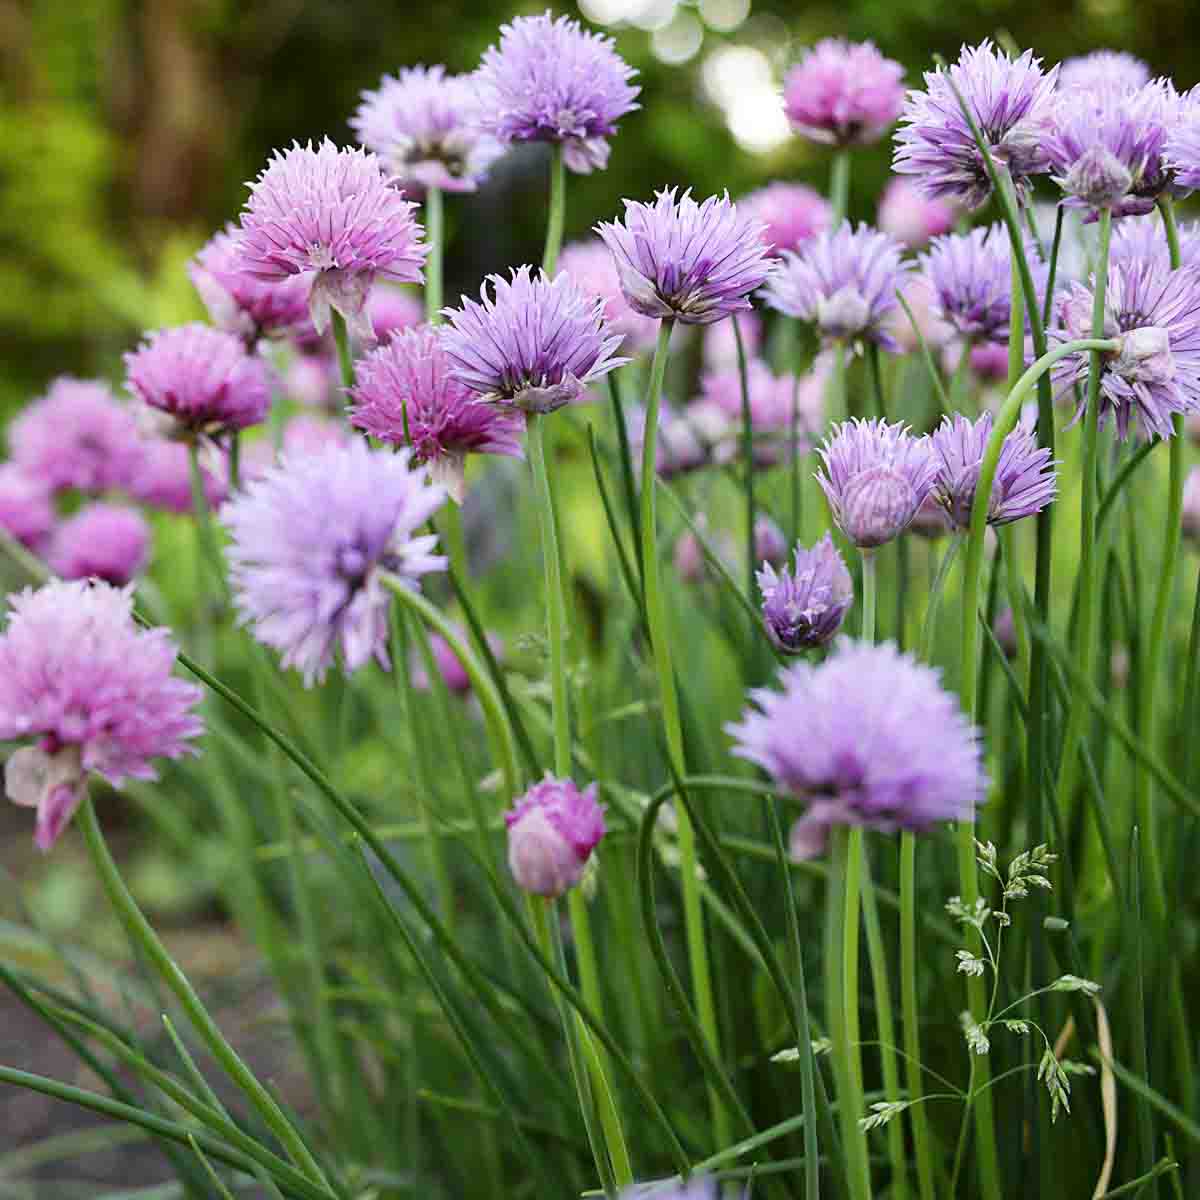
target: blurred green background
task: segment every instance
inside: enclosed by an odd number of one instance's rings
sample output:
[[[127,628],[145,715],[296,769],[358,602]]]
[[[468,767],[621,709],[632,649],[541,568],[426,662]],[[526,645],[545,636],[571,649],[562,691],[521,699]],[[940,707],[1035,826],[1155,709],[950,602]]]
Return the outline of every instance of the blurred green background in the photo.
[[[471,70],[503,20],[544,6],[499,0],[110,0],[0,0],[0,349],[0,412],[12,410],[59,372],[110,372],[139,330],[200,315],[184,270],[186,259],[214,228],[236,215],[251,179],[274,147],[326,134],[343,143],[359,93],[402,64],[443,61],[455,71]],[[767,0],[584,0],[556,6],[613,33],[623,54],[642,71],[643,109],[625,120],[606,173],[571,180],[568,235],[577,235],[615,210],[620,196],[644,197],[662,184],[689,184],[701,195],[727,187],[734,194],[774,177],[803,178],[824,186],[823,154],[788,138],[773,95],[783,70],[801,47],[828,33],[873,39],[917,78],[936,52],[952,56],[962,42],[1005,30],[1020,46],[1033,46],[1050,61],[1097,46],[1126,47],[1187,88],[1199,72],[1195,0],[1089,0],[1052,4],[1019,0],[851,0],[822,4]],[[452,205],[447,297],[476,288],[480,274],[537,256],[543,218],[543,151],[533,146],[509,157],[483,192]],[[856,158],[853,212],[868,218],[889,161],[885,144]]]

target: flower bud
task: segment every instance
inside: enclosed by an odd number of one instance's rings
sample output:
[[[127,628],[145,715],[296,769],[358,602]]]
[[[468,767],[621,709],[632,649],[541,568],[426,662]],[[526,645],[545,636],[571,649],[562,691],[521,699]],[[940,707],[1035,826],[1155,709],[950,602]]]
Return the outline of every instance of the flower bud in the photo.
[[[560,896],[580,881],[592,852],[605,833],[603,811],[596,798],[597,790],[595,782],[581,792],[571,780],[547,776],[529,789],[505,816],[508,833],[508,854],[510,869],[517,884],[524,891],[551,898]]]

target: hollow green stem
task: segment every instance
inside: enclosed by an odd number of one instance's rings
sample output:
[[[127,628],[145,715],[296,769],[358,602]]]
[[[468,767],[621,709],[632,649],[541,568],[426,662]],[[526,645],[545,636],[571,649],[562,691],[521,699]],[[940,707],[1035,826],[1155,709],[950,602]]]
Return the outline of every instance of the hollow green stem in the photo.
[[[331,329],[335,344],[342,389],[349,389],[354,385],[355,379],[354,369],[348,331],[345,319],[339,311],[334,308],[331,312]]]
[[[554,143],[551,150],[549,207],[542,265],[544,271],[550,276],[554,275],[563,238],[566,201],[566,175],[562,143]]]
[[[444,194],[440,188],[430,186],[426,191],[424,208],[425,226],[425,238],[428,250],[424,267],[425,283],[424,295],[426,319],[430,324],[440,324],[443,298],[444,218]]]
[[[844,148],[836,151],[831,165],[830,188],[831,228],[836,229],[847,216],[850,179],[850,151]]]
[[[876,559],[872,550],[863,548],[861,552],[862,576],[862,594],[863,603],[860,636],[863,641],[872,642],[875,638],[877,582]]]

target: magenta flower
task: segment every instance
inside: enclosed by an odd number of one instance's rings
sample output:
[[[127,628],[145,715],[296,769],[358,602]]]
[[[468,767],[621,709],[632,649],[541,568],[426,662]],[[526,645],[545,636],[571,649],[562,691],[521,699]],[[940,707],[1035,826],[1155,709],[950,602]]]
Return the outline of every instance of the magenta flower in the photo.
[[[606,166],[610,148],[607,140],[616,133],[619,119],[639,107],[635,102],[640,89],[629,82],[637,73],[616,54],[612,38],[584,31],[578,22],[564,16],[554,19],[548,11],[541,16],[519,17],[501,27],[499,46],[488,47],[474,76],[481,99],[483,128],[503,143],[540,141],[562,144],[565,164],[576,173],[587,173]]]
[[[880,198],[876,222],[879,229],[911,249],[923,247],[931,238],[950,232],[954,227],[957,215],[956,207],[944,199],[927,197],[910,181],[902,176],[892,176]]]
[[[482,107],[473,77],[447,75],[443,66],[402,68],[396,77],[384,76],[377,91],[363,91],[361,104],[349,123],[361,144],[381,159],[395,184],[409,192],[435,187],[450,192],[473,192],[503,151],[498,141],[481,130]]]
[[[376,277],[399,283],[422,282],[426,246],[421,242],[422,228],[412,217],[414,206],[389,184],[380,158],[359,149],[339,149],[326,138],[317,149],[297,144],[273,156],[253,184],[242,218],[238,248],[245,271],[262,279],[279,281],[298,274],[310,276],[309,304],[312,321],[319,334],[328,329],[331,308],[343,316],[351,332],[368,341],[373,333],[364,315],[365,300]]]
[[[784,80],[784,106],[787,117],[802,136],[818,142],[841,146],[869,144],[878,141],[899,115],[904,99],[903,66],[883,56],[871,42],[853,43],[831,37],[818,42],[788,72]]]
[[[653,347],[657,330],[657,321],[632,309],[625,297],[613,257],[599,237],[570,243],[561,250],[558,262],[559,271],[570,276],[583,292],[604,301],[604,317],[611,330],[622,335],[625,340],[623,348],[635,351]]]
[[[9,756],[5,773],[7,795],[16,804],[37,809],[36,845],[48,851],[84,798],[88,773],[95,772],[118,788],[128,779],[155,779],[154,758],[177,758],[191,750],[189,743],[203,732],[202,722],[192,711],[202,697],[199,688],[171,676],[177,652],[167,629],[141,630],[132,619],[132,590],[82,582],[55,582],[11,596],[8,626],[0,637],[0,741],[33,741]]]
[[[188,447],[183,443],[162,438],[148,438],[140,442],[138,468],[128,491],[134,498],[150,506],[181,515],[193,513],[193,498]],[[205,497],[210,508],[216,508],[228,495],[228,460],[210,445],[202,444],[200,468]]]
[[[785,253],[779,270],[769,279],[763,293],[767,305],[786,315],[814,324],[825,342],[873,342],[891,351],[898,348],[889,331],[889,318],[897,307],[896,294],[911,266],[902,259],[904,248],[894,239],[861,223],[856,229],[845,221],[837,230],[816,236],[796,254]]]
[[[95,494],[128,486],[137,468],[138,428],[132,411],[115,398],[106,384],[63,376],[53,382],[45,395],[32,403],[14,419],[7,434],[13,463],[54,493],[69,489]]]
[[[0,463],[0,528],[28,549],[39,552],[54,526],[55,514],[50,493],[40,480],[26,473],[14,463]]]
[[[831,223],[832,211],[828,202],[818,191],[805,185],[775,182],[741,197],[739,205],[744,215],[764,225],[764,238],[771,254],[778,255],[785,251],[794,251],[817,234],[826,231]]]
[[[569,779],[559,779],[547,774],[544,779],[530,788],[505,815],[508,832],[508,854],[510,869],[517,884],[523,891],[550,898],[559,897],[580,882],[589,859],[605,833],[604,813],[597,800],[597,788],[595,782],[582,791]]]
[[[474,393],[455,377],[441,338],[433,327],[424,326],[399,332],[391,341],[357,363],[350,422],[385,443],[412,446],[414,463],[428,464],[431,476],[460,504],[465,495],[465,464],[468,453],[488,453],[522,458],[523,417],[517,410],[502,410],[479,401]]]
[[[513,271],[510,281],[498,275],[489,276],[481,289],[481,303],[462,297],[462,308],[443,310],[450,324],[442,332],[442,345],[456,379],[483,401],[536,413],[550,412],[584,397],[590,385],[629,359],[613,357],[622,340],[605,325],[603,301],[587,295],[563,272],[552,279],[525,266]]]
[[[1035,433],[1022,422],[1004,439],[989,499],[988,523],[994,525],[1006,524],[1042,511],[1056,497],[1057,477],[1049,450],[1038,446]],[[934,493],[957,529],[969,528],[982,461],[993,426],[992,414],[986,412],[974,422],[960,414],[945,417],[930,439],[933,451],[940,463]]]
[[[853,585],[847,567],[828,533],[809,550],[798,544],[794,551],[794,571],[785,567],[777,573],[767,561],[756,577],[762,596],[762,608],[765,625],[772,642],[785,653],[796,653],[824,645],[834,637],[854,599]]]
[[[848,539],[861,549],[871,549],[892,540],[908,526],[935,485],[940,464],[926,437],[914,438],[903,423],[889,424],[880,419],[864,420],[854,419],[834,426],[820,453],[826,471],[816,476],[828,500],[833,519]]]
[[[421,575],[445,569],[446,559],[433,553],[437,536],[415,534],[445,500],[443,489],[427,483],[424,472],[411,469],[409,451],[375,451],[358,438],[345,445],[302,457],[287,456],[222,508],[221,519],[233,538],[228,554],[236,606],[241,620],[251,626],[257,639],[281,653],[283,665],[301,670],[307,687],[322,679],[339,649],[346,671],[355,671],[373,657],[387,668],[389,593],[380,577],[385,571],[415,588]]]
[[[124,586],[144,570],[150,555],[151,534],[149,526],[139,512],[131,508],[99,502],[85,507],[61,525],[55,536],[50,554],[51,565],[58,575],[69,580],[96,578],[118,587]]]
[[[429,634],[429,643],[437,671],[449,691],[456,695],[465,696],[471,692],[471,680],[463,664],[448,642],[438,634]],[[413,687],[422,691],[429,690],[431,682],[425,670],[422,657],[414,649],[410,668]],[[503,654],[503,643],[496,635],[487,634],[487,643],[493,655],[499,662]],[[465,638],[465,632],[461,626],[456,626],[456,632]]]
[[[762,224],[743,213],[726,196],[710,197],[698,205],[687,191],[677,199],[675,189],[659,191],[653,205],[625,200],[625,220],[599,224],[595,229],[611,251],[625,297],[632,308],[648,317],[677,320],[685,324],[710,324],[751,308],[749,297],[767,278],[771,270]]]
[[[978,47],[965,47],[947,74],[940,70],[924,74],[925,90],[909,92],[895,139],[893,170],[911,177],[925,197],[949,198],[974,209],[983,206],[992,191],[986,165],[948,80],[954,82],[999,167],[1006,169],[1019,190],[1025,190],[1031,177],[1049,170],[1046,140],[1053,127],[1057,67],[1046,72],[1030,50],[1014,60],[998,50],[986,39]]]
[[[810,843],[817,826],[857,825],[883,832],[927,830],[942,821],[969,820],[986,795],[987,781],[983,767],[978,731],[966,720],[955,697],[941,685],[939,673],[888,643],[876,645],[841,639],[822,665],[797,662],[779,672],[780,689],[756,689],[741,722],[726,727],[734,740],[734,754],[761,766],[780,787],[809,800],[807,838]]]
[[[150,333],[136,351],[124,355],[128,390],[148,406],[171,417],[179,428],[190,434],[217,434],[244,429],[265,420],[271,401],[271,375],[263,359],[248,353],[238,337],[196,322]]]
[[[231,224],[211,238],[197,253],[189,264],[189,275],[208,312],[210,319],[219,329],[236,334],[252,346],[261,336],[312,336],[308,301],[311,282],[304,276],[290,276],[280,280],[262,280],[245,270],[238,246],[238,228]]]
[[[422,324],[425,319],[424,307],[420,300],[410,292],[383,284],[377,283],[371,288],[366,301],[365,310],[375,341],[385,342],[398,332]]]
[[[1058,72],[1058,87],[1060,92],[1079,91],[1095,94],[1104,91],[1112,91],[1124,94],[1132,93],[1150,81],[1151,73],[1148,65],[1133,55],[1123,51],[1097,50],[1086,55],[1067,59],[1060,64]]]

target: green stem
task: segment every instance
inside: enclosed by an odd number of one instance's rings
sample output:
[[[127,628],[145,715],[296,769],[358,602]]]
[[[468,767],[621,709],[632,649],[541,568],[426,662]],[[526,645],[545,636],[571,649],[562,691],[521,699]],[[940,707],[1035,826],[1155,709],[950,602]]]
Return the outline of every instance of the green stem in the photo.
[[[831,228],[836,229],[847,216],[850,176],[850,153],[848,149],[842,148],[835,152],[831,166],[830,187]]]
[[[426,319],[430,325],[440,324],[443,298],[444,214],[444,195],[439,187],[429,187],[426,192],[424,208],[425,222],[425,238],[428,249],[424,270],[425,282],[424,296]]]
[[[860,552],[862,567],[862,583],[863,603],[860,636],[863,641],[871,642],[875,641],[877,581],[876,561],[873,550],[863,548]]]
[[[744,472],[746,507],[746,594],[753,600],[756,593],[756,544],[755,529],[756,511],[755,494],[754,435],[750,405],[747,360],[744,344],[737,317],[733,315],[732,320],[735,337],[740,388],[742,427],[742,452]],[[757,618],[752,625],[752,646],[756,642],[760,627]]]
[[[331,328],[335,344],[342,389],[349,389],[355,385],[355,375],[348,331],[345,319],[338,310],[331,310]]]
[[[673,320],[660,323],[647,398],[641,481],[640,529],[647,625],[658,679],[668,754],[674,773],[681,778],[687,775],[682,728],[661,579],[657,534],[656,499],[656,445],[659,413]],[[686,939],[698,1019],[711,1052],[719,1058],[720,1046],[698,878],[694,827],[684,805],[675,806]],[[731,1118],[720,1095],[710,1082],[708,1088],[715,1138],[721,1146],[732,1140]]]
[[[566,199],[566,172],[561,142],[552,146],[550,169],[550,185],[549,208],[542,266],[546,274],[552,278],[555,274],[564,231]]]
[[[1030,645],[1027,626],[1027,616],[1024,605],[1024,590],[1017,551],[1016,530],[1007,526],[1000,531],[1001,556],[1005,573],[1005,584],[1012,614],[1020,667],[1020,678],[1023,684],[1027,684],[1030,660]]]
[[[231,493],[236,493],[240,490],[241,476],[241,439],[240,432],[236,430],[231,433],[228,453],[229,475],[229,488]]]
[[[873,415],[881,419],[886,419],[885,391],[882,376],[880,353],[878,345],[872,342],[867,345],[866,353],[868,368],[871,379],[875,410]]]
[[[324,1174],[302,1138],[277,1103],[229,1044],[195,992],[190,982],[162,944],[130,894],[108,850],[90,797],[85,797],[77,818],[94,864],[110,901],[129,935],[174,994],[206,1046],[237,1086],[254,1106],[305,1177],[332,1194]]]

